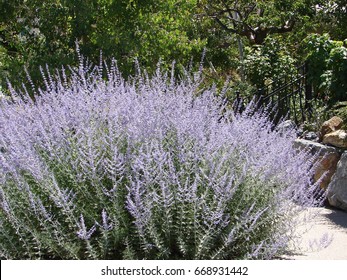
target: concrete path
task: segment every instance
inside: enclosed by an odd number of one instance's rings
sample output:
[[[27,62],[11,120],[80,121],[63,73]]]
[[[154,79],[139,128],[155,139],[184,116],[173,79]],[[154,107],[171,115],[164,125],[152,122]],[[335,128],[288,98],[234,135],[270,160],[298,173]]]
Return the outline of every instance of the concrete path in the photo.
[[[298,235],[301,236],[300,243],[295,249],[295,255],[285,256],[284,259],[305,260],[347,260],[347,212],[331,208],[311,208],[312,213],[316,214],[312,221],[298,228]]]

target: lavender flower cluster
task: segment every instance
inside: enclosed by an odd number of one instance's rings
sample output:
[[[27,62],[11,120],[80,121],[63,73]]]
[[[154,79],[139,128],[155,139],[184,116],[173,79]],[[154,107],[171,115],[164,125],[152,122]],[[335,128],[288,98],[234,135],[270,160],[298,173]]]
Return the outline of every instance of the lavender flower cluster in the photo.
[[[296,152],[291,145],[295,135],[293,131],[279,133],[273,127],[265,111],[256,111],[251,103],[242,114],[236,114],[222,103],[215,88],[202,89],[201,74],[189,75],[177,80],[171,75],[158,70],[152,77],[143,72],[127,80],[123,79],[114,61],[108,66],[92,66],[82,59],[79,68],[69,68],[69,76],[63,70],[55,75],[42,71],[46,84],[44,90],[38,90],[33,100],[27,92],[11,90],[11,96],[0,100],[0,252],[2,259],[239,259],[271,259],[285,249],[291,237],[291,231],[297,213],[301,208],[317,204],[316,187],[311,182],[312,163],[305,152]]]

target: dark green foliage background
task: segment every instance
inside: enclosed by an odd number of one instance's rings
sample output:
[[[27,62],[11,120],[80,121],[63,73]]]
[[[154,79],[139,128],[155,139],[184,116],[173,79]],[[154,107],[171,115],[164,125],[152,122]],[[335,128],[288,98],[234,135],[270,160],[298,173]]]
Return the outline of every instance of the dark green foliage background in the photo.
[[[10,1],[0,0],[0,90],[7,92],[7,80],[18,87],[27,82],[26,67],[35,85],[42,85],[42,80],[39,67],[47,65],[51,69],[76,63],[76,42],[78,42],[81,53],[95,63],[99,62],[101,49],[105,59],[115,58],[122,73],[126,76],[135,74],[134,59],[138,58],[142,68],[150,72],[155,71],[157,63],[161,61],[162,67],[169,69],[174,59],[178,68],[189,65],[192,60],[195,66],[200,61],[202,52],[206,47],[205,72],[208,83],[214,82],[221,86],[229,76],[234,88],[243,90],[261,85],[271,76],[271,80],[282,78],[288,67],[288,58],[294,64],[299,65],[307,58],[306,46],[301,45],[303,40],[310,33],[321,34],[325,32],[330,33],[331,40],[342,41],[346,38],[346,0],[335,1],[335,6],[329,5],[330,1],[308,0],[255,1],[249,0],[238,1],[178,0],[161,1],[149,0],[68,0],[16,0]],[[251,28],[280,27],[290,20],[295,22],[293,31],[281,34],[268,34],[261,52],[258,46],[251,45],[247,38],[224,29],[214,21],[213,13],[222,11],[226,6],[236,8],[243,14],[247,14],[255,3],[257,7],[250,14],[245,24]],[[339,101],[344,93],[335,88],[334,84],[339,85],[345,74],[345,64],[341,64],[341,52],[337,50],[331,54],[329,66],[332,71],[331,86],[328,95],[334,94]],[[255,64],[247,63],[253,59],[254,47],[257,57]],[[236,26],[237,31],[245,26]],[[323,58],[319,51],[316,56]],[[317,74],[316,80],[322,76]],[[273,57],[269,57],[271,50]],[[258,61],[264,64],[257,65]]]

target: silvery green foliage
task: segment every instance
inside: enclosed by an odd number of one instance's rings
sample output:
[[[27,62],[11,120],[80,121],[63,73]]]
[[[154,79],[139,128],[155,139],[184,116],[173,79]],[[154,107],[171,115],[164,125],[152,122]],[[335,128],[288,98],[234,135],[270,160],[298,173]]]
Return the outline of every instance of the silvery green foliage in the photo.
[[[303,207],[317,205],[316,186],[310,183],[312,162],[307,159],[307,154],[295,152],[292,147],[295,132],[278,133],[273,129],[264,112],[254,112],[254,105],[250,105],[242,114],[236,114],[221,106],[222,102],[217,98],[215,88],[201,90],[200,74],[185,77],[177,81],[171,76],[158,71],[152,78],[140,73],[132,79],[124,80],[118,71],[115,62],[104,71],[99,67],[93,67],[81,60],[79,69],[70,69],[71,75],[67,79],[64,71],[53,77],[46,73],[46,90],[39,90],[34,101],[24,92],[12,91],[12,98],[0,99],[0,251],[2,259],[253,259],[267,259],[275,257],[285,249],[289,241],[297,212]]]

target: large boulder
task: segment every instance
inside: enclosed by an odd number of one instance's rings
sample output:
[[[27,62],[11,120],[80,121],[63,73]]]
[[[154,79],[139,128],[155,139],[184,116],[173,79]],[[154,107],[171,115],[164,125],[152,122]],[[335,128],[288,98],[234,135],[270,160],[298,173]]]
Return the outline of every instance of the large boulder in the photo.
[[[340,129],[324,135],[323,138],[322,143],[332,145],[339,148],[347,148],[347,132],[344,130]]]
[[[347,152],[344,152],[342,155],[340,160],[337,165],[337,169],[335,175],[333,176],[331,181],[327,190],[327,197],[329,204],[333,206],[341,209],[347,211]]]
[[[340,158],[342,151],[334,147],[324,145],[313,141],[302,139],[296,139],[294,142],[294,147],[301,150],[302,149],[308,150],[311,154],[316,156],[316,160],[317,160],[314,172],[313,178],[316,183],[319,179],[320,180],[319,184],[322,189],[327,189],[332,177],[336,171],[337,164]]]
[[[335,116],[330,119],[324,122],[321,127],[320,132],[320,140],[322,140],[324,136],[325,135],[335,131],[341,129],[343,124],[343,120],[339,117]]]

